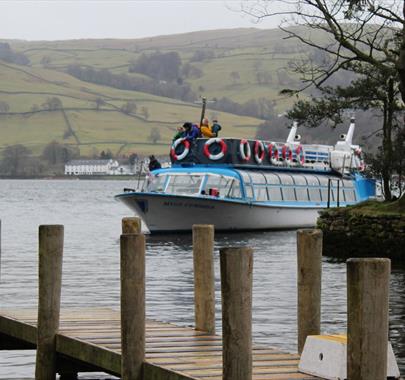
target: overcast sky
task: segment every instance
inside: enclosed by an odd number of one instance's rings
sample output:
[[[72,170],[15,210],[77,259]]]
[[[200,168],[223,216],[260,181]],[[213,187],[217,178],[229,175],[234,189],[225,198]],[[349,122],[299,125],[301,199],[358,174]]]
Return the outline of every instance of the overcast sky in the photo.
[[[181,33],[202,30],[226,28],[251,27],[269,28],[276,27],[274,21],[266,20],[256,25],[252,19],[239,11],[242,0],[111,0],[107,1],[97,0],[43,0],[0,0],[0,39],[55,40],[89,38],[136,38],[159,35]]]

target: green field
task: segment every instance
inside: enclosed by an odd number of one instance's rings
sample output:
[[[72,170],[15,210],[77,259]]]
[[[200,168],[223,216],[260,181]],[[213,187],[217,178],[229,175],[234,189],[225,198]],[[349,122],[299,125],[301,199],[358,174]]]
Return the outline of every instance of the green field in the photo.
[[[40,154],[44,146],[53,140],[78,146],[82,155],[90,155],[109,148],[113,153],[127,154],[134,152],[142,154],[165,154],[176,127],[186,121],[199,122],[200,105],[134,91],[127,91],[78,80],[64,72],[69,64],[78,64],[96,69],[108,69],[111,73],[142,77],[142,74],[128,74],[128,65],[144,53],[177,51],[180,55],[183,65],[189,63],[202,71],[202,76],[198,78],[186,78],[194,92],[212,98],[227,97],[239,103],[263,97],[274,101],[275,112],[282,112],[292,105],[293,99],[278,95],[282,88],[298,84],[298,78],[285,70],[289,62],[300,57],[300,51],[295,42],[282,40],[282,32],[278,30],[260,30],[252,29],[242,29],[210,31],[132,40],[83,40],[42,42],[7,41],[14,51],[23,53],[32,61],[29,66],[14,65],[0,60],[0,102],[5,102],[10,106],[6,114],[0,114],[0,151],[9,145],[18,143],[26,145],[36,154]],[[223,127],[222,136],[254,138],[258,126],[263,120],[207,109],[207,114],[210,118],[217,117]],[[43,110],[43,104],[51,97],[58,97],[62,102],[64,110]],[[213,57],[197,62],[190,61],[196,51],[213,51]],[[129,115],[119,109],[128,101],[134,101],[138,109]],[[258,83],[257,71],[265,72],[268,77],[266,83]],[[160,138],[156,143],[152,143],[150,136],[153,129],[159,130]],[[103,99],[104,104],[96,110],[96,98]],[[140,110],[144,107],[148,112],[147,118]],[[238,72],[238,78],[232,77],[231,72]]]

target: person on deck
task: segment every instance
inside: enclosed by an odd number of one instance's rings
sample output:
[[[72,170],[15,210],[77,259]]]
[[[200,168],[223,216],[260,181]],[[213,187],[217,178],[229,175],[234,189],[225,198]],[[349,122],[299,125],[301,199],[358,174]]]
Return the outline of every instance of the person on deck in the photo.
[[[162,168],[160,162],[156,159],[154,155],[151,155],[149,158],[149,167],[148,165],[149,171],[151,171]]]
[[[177,131],[172,140],[172,142],[176,141],[177,139],[185,137],[185,130],[183,126],[181,126],[177,128]]]
[[[202,121],[200,128],[201,134],[203,138],[207,138],[216,137],[216,136],[215,132],[214,134],[207,118],[204,118]]]
[[[199,129],[195,124],[194,126],[191,122],[187,122],[183,124],[183,127],[185,131],[185,133],[184,137],[189,141],[193,141],[199,137]]]
[[[222,128],[220,124],[219,124],[217,119],[214,119],[211,127],[212,132],[215,133],[216,138],[217,137],[219,132]]]

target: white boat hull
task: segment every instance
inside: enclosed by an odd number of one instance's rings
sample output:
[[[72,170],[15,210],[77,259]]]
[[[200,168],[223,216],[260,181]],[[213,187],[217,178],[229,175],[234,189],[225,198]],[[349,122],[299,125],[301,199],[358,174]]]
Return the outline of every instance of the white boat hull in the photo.
[[[151,232],[167,232],[190,231],[193,224],[214,224],[217,231],[244,230],[289,229],[314,226],[321,208],[276,206],[223,200],[207,197],[172,196],[148,193],[126,193],[116,197],[141,217]]]

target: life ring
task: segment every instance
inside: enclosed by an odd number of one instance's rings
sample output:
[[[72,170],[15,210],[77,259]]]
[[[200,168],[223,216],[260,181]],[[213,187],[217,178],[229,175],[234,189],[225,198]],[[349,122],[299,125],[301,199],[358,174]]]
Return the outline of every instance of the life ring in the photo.
[[[365,170],[365,164],[362,153],[362,149],[359,147],[358,147],[354,149],[355,162],[357,169],[357,170],[361,171],[361,172]]]
[[[254,150],[254,155],[255,161],[259,164],[261,164],[262,163],[265,156],[265,150],[263,142],[259,140],[257,140],[255,141]]]
[[[301,144],[299,144],[295,150],[297,164],[298,162],[302,165],[304,165],[305,161],[305,157],[303,149]]]
[[[183,159],[188,155],[190,148],[190,142],[185,138],[180,138],[176,140],[173,142],[170,153],[172,158],[179,161]],[[182,144],[184,145],[184,149],[182,153],[179,155],[176,154],[176,148],[181,144]]]
[[[282,148],[282,158],[287,164],[291,164],[292,160],[292,152],[291,148],[287,145],[285,143]]]
[[[204,155],[211,160],[218,160],[224,157],[225,154],[227,150],[227,146],[223,139],[219,138],[210,138],[205,142],[203,150]],[[210,153],[209,148],[212,144],[219,144],[221,149],[221,151],[215,155]]]
[[[273,142],[268,145],[269,158],[272,164],[274,165],[278,165],[279,163],[279,152],[278,147],[276,143]]]
[[[240,140],[239,151],[241,157],[243,161],[249,161],[251,156],[251,149],[248,140],[244,139]]]

